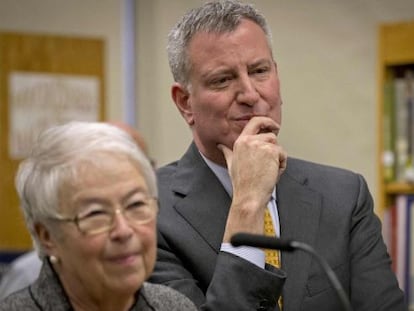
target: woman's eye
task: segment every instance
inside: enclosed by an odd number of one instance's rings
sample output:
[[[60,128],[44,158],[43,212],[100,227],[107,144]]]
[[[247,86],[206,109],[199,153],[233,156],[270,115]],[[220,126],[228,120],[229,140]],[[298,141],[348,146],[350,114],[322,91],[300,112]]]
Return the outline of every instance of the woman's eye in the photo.
[[[92,211],[88,211],[79,215],[79,218],[88,218],[100,216],[107,215],[108,213],[106,211],[102,210],[90,210]]]
[[[127,206],[127,209],[136,209],[146,205],[146,202],[143,200],[138,200],[133,202]]]

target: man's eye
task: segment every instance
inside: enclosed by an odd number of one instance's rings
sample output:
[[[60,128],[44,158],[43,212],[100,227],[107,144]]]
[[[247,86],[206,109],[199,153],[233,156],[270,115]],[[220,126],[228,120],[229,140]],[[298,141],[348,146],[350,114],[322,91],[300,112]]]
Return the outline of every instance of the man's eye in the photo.
[[[223,77],[220,77],[212,80],[210,84],[211,85],[214,87],[221,88],[219,87],[224,87],[228,84],[231,79],[231,77],[227,76]]]
[[[252,71],[253,74],[263,74],[268,72],[269,70],[269,68],[267,67],[259,67]]]

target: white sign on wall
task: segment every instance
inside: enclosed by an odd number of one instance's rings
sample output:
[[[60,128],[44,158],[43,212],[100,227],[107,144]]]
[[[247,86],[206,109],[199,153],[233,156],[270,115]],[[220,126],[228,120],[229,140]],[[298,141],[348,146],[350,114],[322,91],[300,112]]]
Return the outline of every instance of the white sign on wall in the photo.
[[[40,132],[52,126],[65,123],[72,120],[85,121],[97,121],[99,117],[100,90],[98,77],[42,73],[22,72],[14,72],[9,75],[9,150],[10,158],[15,159],[21,159],[27,157],[33,144]]]

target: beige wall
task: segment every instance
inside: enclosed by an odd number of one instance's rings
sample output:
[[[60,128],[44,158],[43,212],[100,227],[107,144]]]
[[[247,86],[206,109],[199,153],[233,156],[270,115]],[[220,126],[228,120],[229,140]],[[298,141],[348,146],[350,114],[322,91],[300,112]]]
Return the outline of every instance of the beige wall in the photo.
[[[290,155],[328,164],[344,167],[361,173],[365,176],[374,196],[376,192],[376,107],[377,85],[376,74],[377,30],[380,23],[414,19],[414,0],[315,0],[311,1],[253,0],[257,8],[265,13],[273,33],[275,56],[279,67],[284,101],[282,130],[280,136],[281,142]],[[151,151],[161,165],[178,158],[186,148],[191,138],[190,132],[170,99],[169,90],[172,79],[168,69],[165,49],[167,33],[178,17],[189,8],[198,5],[202,1],[194,0],[139,0],[138,5],[138,49],[139,123],[150,142]]]
[[[311,0],[252,0],[254,4],[267,16],[273,33],[275,54],[279,66],[284,104],[283,126],[280,139],[290,155],[347,168],[361,173],[366,177],[374,195],[376,188],[376,110],[376,76],[377,28],[379,23],[414,19],[414,0]],[[137,115],[137,124],[149,143],[151,153],[160,165],[176,159],[183,153],[191,139],[190,132],[176,110],[170,98],[169,90],[172,79],[168,68],[165,50],[167,32],[178,17],[189,8],[200,4],[202,0],[137,0]],[[106,96],[108,117],[114,119],[122,117],[123,90],[122,55],[122,18],[123,0],[0,0],[0,30],[6,30],[101,37],[106,40]]]
[[[106,86],[105,95],[105,100],[107,104],[107,112],[111,118],[122,118],[123,83],[122,78],[121,39],[121,23],[122,7],[123,1],[119,0],[19,0],[0,0],[0,31],[12,31],[58,35],[81,36],[101,38],[105,40],[105,63],[106,73],[105,82]]]

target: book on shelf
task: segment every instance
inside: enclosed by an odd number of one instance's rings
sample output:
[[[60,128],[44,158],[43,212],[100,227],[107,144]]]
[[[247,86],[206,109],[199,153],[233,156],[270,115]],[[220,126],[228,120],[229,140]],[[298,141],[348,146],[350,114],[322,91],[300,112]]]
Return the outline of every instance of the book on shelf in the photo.
[[[411,205],[409,221],[410,224],[409,229],[410,227],[409,236],[409,269],[408,273],[409,277],[408,283],[409,281],[408,303],[410,311],[414,311],[414,206],[412,205]]]
[[[395,177],[397,181],[405,180],[405,169],[408,163],[408,132],[409,124],[408,111],[406,101],[406,91],[405,93],[406,83],[405,78],[396,78],[394,81],[394,92],[395,114],[395,151],[396,155],[395,170]]]
[[[400,287],[404,292],[411,311],[411,309],[414,309],[414,195],[397,195],[394,202],[386,211],[383,220],[383,230],[384,240],[387,246],[388,252],[392,260],[392,268],[396,275]]]
[[[407,108],[407,118],[408,118],[407,122],[408,126],[407,130],[408,150],[408,156],[409,156],[405,173],[405,179],[411,182],[414,182],[414,71],[410,70],[406,70],[405,80],[406,84],[405,91],[405,101]]]
[[[414,64],[404,68],[397,68],[394,73],[391,68],[384,83],[383,106],[383,173],[385,182],[390,182],[394,181],[403,182],[414,182]]]
[[[394,105],[394,81],[391,75],[384,83],[384,97],[383,120],[383,137],[384,141],[383,144],[384,148],[383,153],[383,175],[385,181],[393,181],[395,178],[395,153],[394,138],[395,134],[394,130],[395,126],[394,124],[395,120],[394,114],[395,110]]]
[[[389,254],[392,260],[391,265],[394,272],[396,271],[396,262],[393,258],[397,258],[397,247],[396,249],[397,241],[397,236],[395,228],[397,228],[397,220],[396,213],[397,209],[394,203],[394,205],[388,207],[383,215],[382,220],[382,232],[383,238],[387,248]]]

